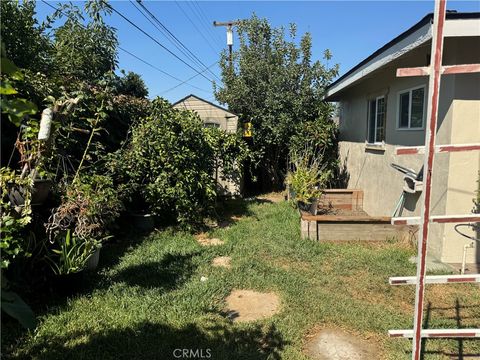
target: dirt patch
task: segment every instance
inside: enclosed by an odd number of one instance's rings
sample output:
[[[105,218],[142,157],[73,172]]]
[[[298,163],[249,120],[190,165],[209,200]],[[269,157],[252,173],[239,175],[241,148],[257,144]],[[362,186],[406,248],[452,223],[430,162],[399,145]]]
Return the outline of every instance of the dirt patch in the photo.
[[[213,259],[212,264],[213,266],[217,267],[221,267],[230,268],[231,266],[231,257],[227,256],[221,256]]]
[[[205,246],[213,246],[220,245],[224,244],[224,241],[220,239],[216,238],[209,238],[207,233],[201,233],[196,235],[195,234],[195,238],[200,245]]]
[[[228,310],[227,316],[234,321],[244,322],[267,318],[279,312],[280,302],[279,296],[272,292],[267,293],[263,293],[250,290],[234,290],[226,299]]]
[[[412,300],[413,292],[407,287],[392,287],[382,276],[378,276],[370,272],[363,270],[358,270],[353,274],[338,277],[338,283],[341,288],[353,298],[366,303],[370,303],[381,304],[393,311],[401,310],[404,314],[412,314]]]
[[[380,353],[376,347],[368,342],[360,338],[346,332],[337,329],[325,328],[313,334],[309,335],[304,351],[310,358],[317,360],[367,360],[379,358]]]
[[[259,200],[268,201],[268,202],[277,203],[285,201],[285,193],[283,192],[273,192],[271,193],[264,194],[257,196],[258,201]]]

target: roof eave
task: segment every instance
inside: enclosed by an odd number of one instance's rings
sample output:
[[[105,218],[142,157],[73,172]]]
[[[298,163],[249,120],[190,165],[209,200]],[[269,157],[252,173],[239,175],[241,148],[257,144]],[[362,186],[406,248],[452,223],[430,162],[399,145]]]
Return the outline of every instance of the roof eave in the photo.
[[[238,117],[238,115],[229,110],[202,98],[199,97],[199,96],[192,94],[190,94],[186,96],[172,104],[172,106],[178,105],[179,104],[183,102],[190,97],[193,97],[214,107],[229,113],[233,115]]]
[[[374,71],[387,64],[409,51],[431,39],[433,14],[428,14],[416,24],[386,44],[354,67],[327,87],[326,92],[323,98],[324,101],[338,101],[338,94],[342,91],[358,82],[366,76]],[[477,23],[480,18],[480,13],[461,13],[451,12],[447,14],[447,20],[475,20]],[[479,35],[474,24],[473,25],[461,30],[465,32],[465,36]],[[452,26],[451,32],[446,26],[445,36],[462,36],[462,34],[453,33],[460,28]]]

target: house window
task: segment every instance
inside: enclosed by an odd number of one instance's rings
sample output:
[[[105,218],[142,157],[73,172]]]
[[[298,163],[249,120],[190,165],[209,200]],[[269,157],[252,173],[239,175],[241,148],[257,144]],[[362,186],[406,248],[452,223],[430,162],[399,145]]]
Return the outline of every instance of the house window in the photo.
[[[422,129],[424,124],[425,102],[425,87],[422,87],[406,90],[399,93],[398,104],[398,129]]]
[[[368,124],[368,143],[373,144],[378,143],[382,143],[385,139],[385,129],[386,109],[385,96],[381,96],[369,101]]]

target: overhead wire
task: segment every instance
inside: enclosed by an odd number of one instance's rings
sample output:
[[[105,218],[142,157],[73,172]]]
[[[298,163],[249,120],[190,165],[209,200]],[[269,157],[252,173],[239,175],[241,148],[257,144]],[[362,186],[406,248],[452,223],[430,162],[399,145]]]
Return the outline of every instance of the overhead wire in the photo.
[[[194,78],[198,76],[198,74],[196,74],[178,84],[168,89],[161,93],[162,95],[167,93],[173,90],[186,83],[187,83]],[[217,64],[218,64],[219,61],[214,62],[216,63],[211,64],[208,68],[210,68]],[[205,69],[204,71],[206,71]]]
[[[142,62],[165,75],[166,75],[175,80],[179,81],[181,85],[186,84],[187,84],[192,87],[204,92],[211,93],[211,91],[199,87],[186,81],[180,79],[164,71],[150,63],[144,60],[132,53],[124,49],[119,46],[119,50],[120,49],[138,60]],[[200,74],[196,74],[195,77],[199,75]]]
[[[211,32],[211,28],[207,26],[208,20],[205,21],[202,17],[198,10],[198,8],[195,1],[185,1],[186,4],[188,8],[189,8],[196,19],[198,19],[198,25],[205,30],[204,34],[212,40],[213,44],[217,44],[217,42],[220,49],[221,47],[221,41],[219,42],[215,39]],[[217,49],[218,48],[214,45],[215,49]]]
[[[180,5],[178,1],[174,1],[177,6],[182,12],[188,20],[194,27],[197,31],[202,37],[206,42],[215,54],[218,55],[217,52],[210,42],[205,36],[201,30],[197,27],[195,23]]]
[[[212,82],[213,81],[204,74],[181,58],[155,38],[148,33],[120,12],[113,7],[114,6],[109,5],[112,10],[126,21],[153,41],[163,49],[180,61],[188,67],[190,68],[210,82]]]
[[[159,25],[150,19],[151,15],[150,18],[145,12],[149,13],[148,9],[145,8],[143,4],[142,4],[137,0],[135,1],[139,4],[137,5],[134,0],[130,0],[130,2],[142,16],[146,18],[157,30],[163,34],[163,36],[167,38],[184,56],[188,57],[191,61],[196,62],[200,66],[202,66],[193,56],[189,54],[183,49],[168,36],[167,33],[163,27],[163,24],[160,23]]]
[[[133,0],[130,1],[144,17],[145,17],[180,51],[186,56],[192,60],[196,62],[203,68],[208,69],[209,73],[211,74],[221,82],[222,80],[208,67],[176,36],[143,4],[141,0],[135,0],[138,4],[153,20],[158,26],[155,25],[135,4]]]
[[[131,52],[128,50],[120,46],[118,46],[119,49],[129,55],[164,75],[169,77],[180,82],[180,85],[188,84],[190,86],[204,92],[211,93],[211,91],[204,89],[192,84],[188,83],[189,80],[183,80],[161,69]],[[57,11],[64,16],[70,17],[58,8],[52,5],[44,0],[40,0],[45,4],[56,11]],[[83,24],[79,24],[82,28],[87,29]],[[200,75],[198,72],[195,76],[190,78],[191,79],[199,75]]]
[[[207,16],[206,15],[200,6],[198,1],[190,1],[192,2],[192,6],[196,9],[199,15],[199,17],[200,23],[204,25],[204,27],[207,31],[207,33],[210,33],[213,41],[216,42],[218,41],[221,45],[224,40],[219,36],[218,32],[213,31],[213,26],[208,26],[208,24],[212,24],[212,22],[208,20]]]

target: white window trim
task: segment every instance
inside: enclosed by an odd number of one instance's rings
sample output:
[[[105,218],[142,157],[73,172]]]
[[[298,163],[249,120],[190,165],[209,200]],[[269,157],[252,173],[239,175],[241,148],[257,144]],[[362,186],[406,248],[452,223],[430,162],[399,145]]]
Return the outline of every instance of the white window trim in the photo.
[[[367,137],[366,144],[370,146],[371,145],[379,145],[384,146],[385,142],[384,140],[380,141],[376,141],[377,131],[376,133],[377,125],[378,104],[378,100],[383,98],[385,102],[384,107],[385,105],[385,123],[386,121],[386,95],[382,95],[375,98],[370,98],[367,102],[368,106],[368,110],[367,115],[368,113],[367,122]],[[374,129],[375,127],[374,136],[374,141],[373,143],[369,141],[370,125],[370,102],[375,100],[375,124]],[[385,127],[384,132],[386,129],[386,124],[384,124]]]
[[[418,86],[402,90],[397,92],[396,121],[396,130],[401,131],[421,131],[425,129],[426,110],[427,100],[426,102],[427,97],[426,88],[425,84],[420,86]],[[420,89],[422,88],[424,89],[423,110],[422,126],[413,128],[410,127],[411,120],[412,92],[414,90]],[[409,91],[409,100],[408,119],[409,127],[400,127],[400,95]]]

